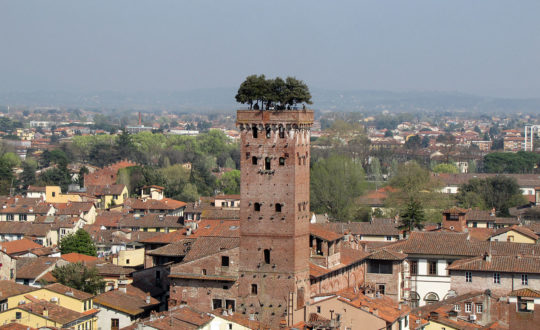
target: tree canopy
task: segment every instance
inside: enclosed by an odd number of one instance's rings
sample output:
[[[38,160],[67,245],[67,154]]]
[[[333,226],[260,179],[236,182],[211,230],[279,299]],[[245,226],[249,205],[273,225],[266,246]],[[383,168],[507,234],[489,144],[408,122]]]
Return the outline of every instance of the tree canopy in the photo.
[[[69,287],[95,295],[103,291],[105,287],[105,283],[102,277],[98,275],[98,270],[94,267],[88,268],[81,263],[72,263],[53,269],[52,274],[58,281],[60,283]]]
[[[248,104],[250,108],[254,107],[255,109],[264,108],[268,109],[274,106],[278,109],[284,109],[288,106],[295,106],[296,104],[303,103],[311,104],[311,95],[307,86],[304,82],[293,77],[288,77],[284,80],[279,77],[272,79],[266,79],[265,75],[249,75],[241,84],[235,97],[236,101],[243,104]]]
[[[313,211],[321,213],[328,213],[334,220],[343,221],[353,220],[354,216],[355,205],[354,200],[361,195],[365,188],[364,171],[361,165],[354,162],[351,158],[339,155],[333,155],[328,158],[321,158],[314,163],[311,172],[311,206]]]
[[[92,256],[96,256],[97,252],[96,248],[89,234],[85,230],[81,228],[75,234],[71,234],[66,236],[61,239],[60,244],[60,250],[62,254],[72,253],[73,252],[87,255]]]
[[[484,167],[484,171],[488,173],[534,173],[540,166],[540,154],[530,152],[520,151],[516,153],[502,152],[496,152],[485,155],[483,161]]]
[[[475,178],[460,187],[457,197],[458,204],[462,207],[469,208],[475,207],[487,210],[494,208],[499,215],[508,215],[508,209],[515,206],[522,205],[526,202],[515,179],[504,176],[497,176],[484,179]]]

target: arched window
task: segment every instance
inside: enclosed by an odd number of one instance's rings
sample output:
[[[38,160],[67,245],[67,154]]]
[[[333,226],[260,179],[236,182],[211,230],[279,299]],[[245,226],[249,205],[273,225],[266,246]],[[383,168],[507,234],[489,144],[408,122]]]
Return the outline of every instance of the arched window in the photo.
[[[266,157],[265,160],[265,170],[270,170],[271,168],[271,161],[270,157]]]
[[[284,166],[285,164],[285,159],[284,157],[280,157],[279,160],[279,164],[280,166]]]
[[[258,138],[258,130],[256,126],[253,126],[252,128],[252,132],[253,138]]]
[[[282,212],[282,204],[278,203],[276,203],[275,206],[275,211],[278,212]]]
[[[270,264],[271,260],[270,255],[270,251],[269,249],[265,249],[264,252],[264,260],[265,264]]]
[[[255,204],[254,202],[254,211],[259,212],[261,209],[261,204],[256,202]]]
[[[415,308],[419,306],[419,303],[420,297],[417,292],[411,291],[410,293],[409,304],[411,308]]]
[[[281,138],[285,138],[285,131],[283,126],[279,126],[279,137]]]
[[[252,163],[253,165],[257,165],[258,163],[258,158],[255,156],[253,156],[252,159]]]
[[[433,292],[429,292],[424,298],[424,302],[425,300],[427,305],[432,304],[439,301],[439,298],[437,294]]]
[[[271,138],[271,128],[272,127],[268,126],[266,128],[266,138]]]

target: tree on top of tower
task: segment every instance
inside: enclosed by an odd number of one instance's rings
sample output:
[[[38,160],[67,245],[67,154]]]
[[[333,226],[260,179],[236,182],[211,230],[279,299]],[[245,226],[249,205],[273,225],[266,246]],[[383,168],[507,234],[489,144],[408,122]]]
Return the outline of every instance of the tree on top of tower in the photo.
[[[248,104],[250,109],[258,109],[262,108],[268,110],[273,108],[280,110],[289,109],[300,103],[304,103],[311,104],[311,95],[308,87],[304,82],[293,77],[288,77],[284,80],[279,77],[272,79],[266,79],[264,75],[250,75],[242,83],[239,88],[235,98],[237,102],[244,104]]]

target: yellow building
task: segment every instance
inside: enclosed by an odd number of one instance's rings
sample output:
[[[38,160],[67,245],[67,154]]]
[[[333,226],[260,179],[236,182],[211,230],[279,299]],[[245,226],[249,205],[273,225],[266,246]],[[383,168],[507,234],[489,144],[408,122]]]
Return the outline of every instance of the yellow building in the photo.
[[[145,248],[140,248],[138,249],[122,250],[118,251],[118,255],[115,257],[113,257],[112,264],[125,267],[133,267],[140,266],[144,264]]]
[[[496,231],[489,239],[491,241],[514,242],[519,243],[525,243],[534,244],[538,241],[539,237],[531,230],[527,228],[515,225],[514,226],[502,228]]]
[[[46,186],[45,189],[45,201],[48,203],[61,203],[76,202],[80,202],[82,198],[78,195],[72,194],[62,194],[61,189],[59,186]]]
[[[99,185],[87,186],[87,193],[94,196],[98,199],[98,208],[104,209],[109,208],[116,205],[124,204],[124,202],[128,197],[128,190],[126,186],[122,184],[115,184],[111,185]]]

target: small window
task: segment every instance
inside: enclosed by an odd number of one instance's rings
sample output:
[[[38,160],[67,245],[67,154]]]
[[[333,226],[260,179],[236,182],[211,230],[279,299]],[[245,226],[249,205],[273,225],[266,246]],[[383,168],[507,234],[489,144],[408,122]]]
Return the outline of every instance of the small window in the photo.
[[[321,307],[319,306],[317,306],[317,313],[321,313]]]
[[[222,308],[222,300],[220,299],[213,299],[212,301],[212,305],[213,309],[218,309]]]
[[[265,264],[270,264],[271,260],[270,254],[270,250],[269,249],[265,249],[264,252],[264,260]]]
[[[285,130],[283,126],[279,126],[279,137],[281,138],[285,138]]]
[[[206,269],[202,269],[201,274],[203,275],[207,275],[207,270]]]
[[[130,264],[130,259],[126,259],[126,264]]]
[[[251,294],[253,295],[257,295],[257,284],[252,284],[251,287]]]
[[[265,160],[265,170],[270,170],[271,168],[271,161],[270,157],[266,157]]]
[[[221,263],[222,267],[228,267],[229,265],[229,257],[227,256],[222,256],[222,258],[220,259],[222,259]]]
[[[454,305],[454,311],[458,312],[461,311],[461,306],[459,304],[455,304],[457,305]]]
[[[253,126],[252,128],[252,132],[253,138],[258,138],[258,130],[256,126]]]
[[[437,261],[429,261],[429,275],[437,275]]]
[[[249,159],[251,155],[250,156],[250,152],[246,152],[246,160],[248,160]]]
[[[500,273],[494,273],[493,276],[493,283],[496,284],[500,284]]]
[[[22,313],[20,312],[16,312],[16,317],[15,318],[19,320],[20,319],[22,318]]]
[[[383,284],[378,284],[377,286],[377,290],[380,294],[384,295],[385,293],[385,285]]]
[[[410,263],[410,274],[413,275],[417,275],[418,265],[418,261],[414,260],[411,260]]]
[[[257,165],[258,163],[258,158],[255,156],[253,156],[252,159],[252,163],[253,165]]]
[[[233,329],[233,324],[232,323],[228,323],[228,329],[231,330]]]
[[[55,197],[56,196],[56,192],[52,192],[52,197]]]
[[[386,236],[386,241],[392,241],[392,236]]]
[[[282,212],[282,204],[278,203],[276,203],[275,206],[275,211],[278,212]]]
[[[471,302],[467,302],[466,304],[465,302],[465,312],[467,313],[471,313],[472,311],[472,304]]]
[[[285,159],[284,157],[280,157],[279,160],[279,164],[280,166],[284,166],[285,164]]]
[[[483,305],[481,304],[476,304],[476,313],[483,313]]]
[[[266,138],[271,138],[271,128],[272,127],[268,126],[266,128]]]
[[[472,282],[472,273],[470,272],[466,272],[465,275],[465,281],[469,283]]]
[[[301,211],[302,209],[302,204],[300,203],[298,203],[298,211]]]
[[[523,285],[527,286],[528,284],[528,276],[527,274],[523,274],[521,275],[521,279],[522,285]]]
[[[256,202],[255,204],[254,202],[254,211],[259,212],[260,212],[261,208],[261,204]]]

